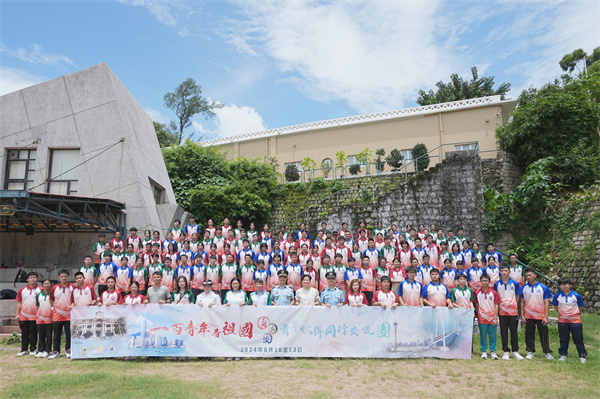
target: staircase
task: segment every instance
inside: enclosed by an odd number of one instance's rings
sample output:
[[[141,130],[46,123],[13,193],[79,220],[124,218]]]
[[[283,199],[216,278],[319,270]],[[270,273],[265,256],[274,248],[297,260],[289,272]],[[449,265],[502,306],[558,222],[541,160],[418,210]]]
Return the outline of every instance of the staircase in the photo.
[[[21,331],[19,327],[19,323],[14,318],[0,320],[0,341],[11,336],[15,332],[20,335]]]

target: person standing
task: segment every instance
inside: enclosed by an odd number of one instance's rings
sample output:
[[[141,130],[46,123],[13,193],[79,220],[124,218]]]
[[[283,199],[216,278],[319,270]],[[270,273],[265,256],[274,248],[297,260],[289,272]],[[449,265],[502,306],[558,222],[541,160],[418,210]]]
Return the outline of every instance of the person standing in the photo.
[[[37,312],[36,317],[36,323],[38,335],[38,352],[34,357],[47,358],[52,351],[52,334],[53,330],[52,315],[53,311],[49,295],[52,285],[51,280],[47,279],[42,282],[42,291],[36,295],[36,301]]]
[[[502,344],[504,353],[501,359],[509,360],[511,352],[513,357],[518,360],[524,359],[518,352],[519,347],[517,331],[518,327],[518,293],[520,288],[519,283],[510,278],[510,267],[504,263],[500,268],[501,279],[495,283],[493,290],[497,292],[501,299],[499,306],[499,320]],[[511,338],[511,346],[509,349],[508,340],[509,330]]]
[[[490,352],[490,358],[494,360],[498,359],[496,351],[498,316],[498,310],[501,300],[499,296],[490,286],[490,277],[485,274],[480,277],[482,288],[476,292],[474,300],[477,309],[480,334],[481,352],[481,356],[484,360],[488,358],[487,351],[489,347]],[[489,338],[489,346],[488,345]]]
[[[571,290],[572,284],[571,280],[567,278],[562,278],[557,281],[561,291],[553,297],[552,303],[556,308],[559,314],[558,321],[558,329],[560,340],[559,354],[561,355],[558,361],[565,361],[567,358],[569,342],[569,336],[572,335],[580,360],[581,365],[586,363],[587,352],[583,341],[582,322],[580,316],[584,303],[581,296]]]
[[[152,274],[153,285],[148,288],[145,303],[152,303],[163,304],[171,302],[171,297],[170,292],[168,288],[162,285],[162,273],[157,271]]]
[[[527,268],[525,272],[525,276],[527,283],[520,288],[519,294],[521,298],[521,307],[522,321],[526,327],[526,334],[525,338],[527,352],[526,359],[530,360],[534,358],[535,348],[535,331],[537,327],[541,346],[547,360],[555,360],[550,351],[548,330],[550,301],[552,295],[548,287],[538,282],[536,273],[532,268]]]
[[[59,272],[59,283],[50,290],[50,299],[51,303],[54,308],[53,313],[53,328],[54,350],[52,354],[48,356],[48,359],[55,359],[60,357],[61,336],[64,331],[66,341],[65,345],[66,355],[67,359],[71,357],[71,343],[70,316],[71,294],[76,287],[68,281],[69,277],[69,272],[64,269]]]
[[[37,314],[36,299],[37,295],[41,292],[41,288],[37,284],[38,280],[37,273],[31,272],[27,276],[28,285],[20,289],[17,294],[17,299],[15,320],[19,322],[19,326],[21,330],[21,351],[15,355],[19,357],[27,355],[37,356],[37,331],[36,320]]]

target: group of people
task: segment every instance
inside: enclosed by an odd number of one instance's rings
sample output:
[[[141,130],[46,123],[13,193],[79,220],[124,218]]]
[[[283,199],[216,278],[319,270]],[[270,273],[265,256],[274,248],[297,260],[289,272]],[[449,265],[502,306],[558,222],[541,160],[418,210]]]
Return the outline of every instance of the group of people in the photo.
[[[395,224],[386,230],[380,221],[372,231],[362,223],[354,234],[344,222],[339,231],[330,231],[323,222],[314,241],[303,223],[297,232],[288,232],[284,225],[274,234],[267,224],[259,233],[252,222],[247,231],[239,220],[235,229],[226,218],[222,226],[215,226],[211,219],[203,231],[191,215],[189,224],[182,228],[178,220],[162,241],[159,231],[146,231],[143,239],[138,236],[136,228],[130,228],[130,235],[123,241],[118,231],[108,243],[103,233],[93,248],[95,260],[89,255],[83,259],[84,264],[75,274],[75,284],[69,283],[69,271],[61,270],[56,286],[46,279],[39,287],[37,274],[29,273],[27,286],[18,292],[16,317],[22,330],[22,347],[17,356],[31,355],[53,359],[60,357],[61,335],[64,330],[66,337],[66,356],[70,357],[70,310],[75,306],[148,304],[194,304],[209,308],[213,306],[379,306],[385,309],[400,306],[423,306],[474,309],[481,334],[481,358],[498,359],[496,337],[499,324],[504,359],[520,359],[517,331],[519,320],[526,326],[526,359],[534,358],[536,328],[546,360],[553,360],[549,346],[548,329],[550,303],[556,307],[559,314],[560,360],[566,360],[570,334],[583,364],[587,355],[583,341],[580,313],[584,305],[581,296],[571,290],[572,283],[568,278],[559,281],[561,291],[553,296],[548,287],[537,281],[537,273],[520,265],[516,254],[510,254],[507,264],[491,243],[481,252],[477,243],[469,243],[462,228],[445,233],[442,229],[407,226],[404,233],[399,232]]]

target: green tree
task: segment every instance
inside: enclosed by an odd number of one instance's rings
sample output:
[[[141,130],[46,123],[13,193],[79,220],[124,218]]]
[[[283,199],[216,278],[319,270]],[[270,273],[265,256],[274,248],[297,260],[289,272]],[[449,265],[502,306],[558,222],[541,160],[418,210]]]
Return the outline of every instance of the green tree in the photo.
[[[305,171],[310,171],[311,173],[311,177],[313,172],[316,167],[316,161],[310,157],[306,157],[302,160],[301,164],[302,170]]]
[[[172,133],[168,127],[164,124],[154,121],[153,122],[154,128],[157,135],[158,140],[161,147],[170,147],[179,144],[176,135]]]
[[[582,49],[575,50],[571,53],[565,55],[559,62],[559,64],[562,70],[570,74],[576,69],[578,70],[577,76],[581,76],[589,71],[592,72],[600,72],[600,46],[595,48],[590,56]],[[582,65],[580,69],[578,65]]]
[[[446,83],[439,81],[436,83],[437,91],[430,90],[427,92],[419,89],[419,96],[416,101],[421,106],[461,100],[496,95],[501,95],[503,100],[505,95],[510,89],[511,83],[502,83],[497,89],[493,89],[495,76],[479,78],[477,69],[474,65],[471,69],[472,79],[466,81],[455,73],[450,76],[450,82]]]
[[[220,186],[225,185],[229,181],[228,166],[225,156],[216,147],[203,147],[187,139],[183,145],[162,149],[163,156],[165,163],[172,185],[177,203],[185,209],[190,211],[190,191],[200,186]]]
[[[345,166],[348,160],[347,156],[343,150],[341,150],[336,152],[336,169],[341,169],[342,171],[343,172],[339,175],[343,178],[344,170]]]
[[[499,147],[514,154],[516,160],[522,167],[526,167],[539,159],[554,156],[559,164],[563,162],[565,156],[576,148],[584,149],[592,147],[594,153],[598,151],[598,128],[600,124],[600,111],[594,95],[594,90],[590,89],[599,85],[600,79],[599,74],[589,74],[577,80],[569,79],[550,83],[539,89],[532,88],[521,93],[518,100],[517,106],[512,112],[508,123],[496,129],[496,137]]]
[[[331,163],[329,162],[324,161],[321,163],[321,167],[323,170],[323,174],[324,178],[328,178],[329,174],[331,173],[332,167]]]
[[[297,181],[300,179],[300,173],[296,165],[297,164],[288,164],[286,168],[284,174],[285,177],[288,182],[292,182]]]
[[[222,107],[222,104],[211,102],[209,103],[202,95],[201,86],[197,85],[194,79],[189,78],[184,81],[172,92],[166,93],[163,97],[165,107],[171,109],[175,114],[179,122],[171,121],[171,127],[179,143],[183,140],[183,133],[192,123],[192,117],[197,114],[203,114],[207,120],[216,117],[214,110]]]
[[[429,165],[431,159],[427,156],[428,150],[424,143],[419,143],[414,146],[411,151],[412,157],[415,163],[415,171],[422,171],[426,169]]]
[[[392,171],[396,171],[402,167],[402,162],[403,158],[402,153],[401,151],[397,149],[392,149],[394,150],[391,150],[389,155],[385,158],[388,164],[393,168]]]

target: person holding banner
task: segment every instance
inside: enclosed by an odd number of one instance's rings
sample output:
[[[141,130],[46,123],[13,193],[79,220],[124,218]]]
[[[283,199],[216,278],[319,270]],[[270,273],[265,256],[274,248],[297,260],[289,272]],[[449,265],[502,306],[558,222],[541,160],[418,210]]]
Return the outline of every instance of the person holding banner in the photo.
[[[353,279],[349,285],[349,290],[345,302],[346,305],[355,307],[368,306],[369,304],[366,296],[361,290],[361,282],[357,279]]]
[[[226,293],[223,303],[223,305],[230,306],[235,305],[242,306],[246,306],[246,293],[241,290],[241,283],[239,278],[237,276],[231,280],[230,284],[232,289]]]
[[[293,304],[294,300],[294,292],[292,288],[287,285],[288,272],[284,269],[285,270],[279,270],[277,273],[279,281],[279,285],[271,290],[271,296],[274,306],[289,306]]]
[[[255,287],[255,291],[250,294],[248,298],[248,305],[252,305],[256,307],[261,306],[268,306],[272,305],[271,298],[269,293],[263,290],[263,286],[266,284],[262,278],[257,278],[254,282]]]
[[[122,297],[120,292],[116,288],[116,278],[113,276],[111,276],[106,279],[108,289],[102,293],[100,297],[99,304],[106,306],[121,304],[122,302]]]
[[[76,287],[73,290],[71,294],[71,308],[74,306],[92,306],[96,305],[97,301],[96,294],[93,287],[85,284],[85,276],[83,272],[78,271],[75,274]]]
[[[145,302],[146,298],[144,295],[140,294],[140,285],[138,281],[133,281],[130,288],[131,292],[124,298],[123,303],[124,304],[129,305],[138,304],[142,304]]]
[[[422,295],[424,304],[430,306],[434,308],[438,306],[441,307],[447,307],[450,309],[454,308],[452,302],[450,298],[450,292],[446,286],[440,283],[439,278],[440,274],[439,270],[433,268],[430,272],[431,282],[424,287],[423,286]]]
[[[143,303],[152,303],[163,304],[171,302],[169,289],[162,285],[162,273],[158,271],[155,271],[152,276],[153,284],[152,286],[148,288],[147,293],[146,299]]]
[[[184,275],[182,275],[176,278],[177,289],[172,292],[171,297],[171,304],[179,304],[181,305],[186,304],[191,304],[195,303],[195,299],[193,293],[189,289],[187,277]]]
[[[387,276],[382,276],[381,279],[381,289],[374,294],[372,306],[381,306],[385,310],[389,305],[393,309],[395,309],[399,303],[398,295],[390,290],[392,284],[391,279]]]
[[[336,287],[336,272],[327,272],[326,276],[328,287],[324,289],[321,293],[320,299],[321,305],[328,307],[340,307],[344,305],[344,296],[341,290]]]
[[[474,294],[472,289],[467,286],[467,278],[466,274],[462,273],[457,276],[458,285],[451,292],[451,297],[454,307],[461,308],[470,309],[474,308],[473,302],[474,298]]]
[[[196,297],[196,304],[200,306],[204,306],[211,307],[215,305],[221,305],[220,295],[212,290],[213,283],[209,278],[203,282],[204,291],[197,296]]]
[[[315,306],[319,305],[319,293],[316,289],[311,286],[312,277],[308,274],[304,274],[302,278],[302,287],[296,291],[296,298],[294,304],[301,306]]]
[[[398,290],[399,302],[401,306],[423,306],[423,300],[421,296],[422,286],[420,282],[416,281],[416,276],[417,270],[416,266],[410,266],[406,271],[407,279],[401,283]],[[413,258],[415,264],[417,260]]]

